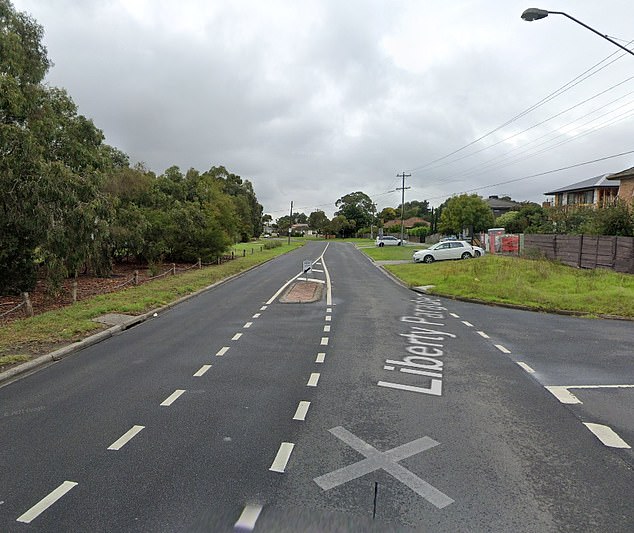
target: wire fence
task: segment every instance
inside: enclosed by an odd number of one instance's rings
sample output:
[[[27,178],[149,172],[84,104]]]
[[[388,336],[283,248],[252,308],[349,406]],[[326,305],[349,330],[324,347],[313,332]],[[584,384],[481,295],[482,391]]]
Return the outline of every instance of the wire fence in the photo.
[[[98,294],[107,294],[121,290],[129,286],[136,286],[171,275],[182,273],[195,269],[201,269],[205,266],[212,266],[219,265],[237,258],[237,254],[232,251],[231,254],[227,254],[219,256],[213,261],[208,263],[203,263],[200,258],[196,263],[186,267],[179,267],[173,262],[169,269],[159,274],[149,277],[141,277],[138,270],[135,270],[133,276],[119,284],[102,290]],[[0,306],[4,306],[15,305],[10,309],[0,313],[0,320],[5,319],[11,319],[10,315],[24,308],[28,317],[34,315],[29,293],[22,293],[23,301],[17,305],[13,302],[0,303]],[[76,296],[76,284],[73,293],[73,302],[77,301]],[[246,256],[246,250],[243,250],[242,257]],[[253,249],[250,253],[254,253]]]

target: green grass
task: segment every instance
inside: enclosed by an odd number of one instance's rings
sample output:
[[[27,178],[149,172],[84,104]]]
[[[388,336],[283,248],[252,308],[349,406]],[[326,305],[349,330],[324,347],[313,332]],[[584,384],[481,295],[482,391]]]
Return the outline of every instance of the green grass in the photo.
[[[463,261],[446,261],[429,264],[414,264],[388,265],[387,269],[410,286],[434,285],[428,292],[438,295],[469,298],[494,303],[513,304],[544,311],[569,311],[591,315],[612,315],[634,318],[634,276],[601,269],[591,270],[577,269],[546,260],[531,260],[519,258],[487,255],[483,258]]]
[[[200,270],[195,269],[179,275],[166,277],[121,291],[105,295],[100,295],[61,309],[41,314],[32,318],[18,320],[0,328],[0,357],[18,357],[26,353],[35,355],[54,345],[79,340],[91,332],[104,327],[91,319],[107,313],[140,314],[167,304],[179,298],[287,252],[292,251],[303,244],[293,241],[290,246],[285,243],[281,248],[259,251],[259,246],[253,255],[249,253],[244,257],[216,266],[207,267]]]
[[[427,247],[429,245],[419,244],[414,244],[403,246],[388,246],[378,247],[373,243],[371,247],[367,248],[362,248],[362,251],[376,261],[397,260],[412,260],[413,253],[416,251]]]

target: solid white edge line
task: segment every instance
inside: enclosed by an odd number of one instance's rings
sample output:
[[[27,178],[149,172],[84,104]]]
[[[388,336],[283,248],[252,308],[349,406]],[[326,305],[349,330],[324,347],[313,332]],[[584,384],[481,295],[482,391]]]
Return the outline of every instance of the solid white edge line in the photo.
[[[529,373],[535,373],[535,370],[527,364],[523,362],[517,362],[518,366],[519,366]]]
[[[244,334],[240,333],[236,333],[232,338],[233,341],[239,340],[242,336]]]
[[[546,389],[558,399],[561,403],[566,404],[582,404],[582,402],[564,386],[545,386]]]
[[[238,530],[242,530],[251,531],[255,528],[256,523],[263,508],[263,506],[258,504],[247,504],[244,508],[238,520],[234,525],[234,529]]]
[[[306,417],[311,402],[307,401],[300,401],[297,408],[293,418],[293,420],[304,421]]]
[[[608,426],[600,424],[584,422],[584,425],[605,445],[612,448],[629,449],[632,447],[620,437],[613,429]]]
[[[488,339],[490,338],[485,332],[481,331],[477,331],[478,334],[482,337],[486,339]]]
[[[317,357],[315,361],[317,363],[324,363],[325,357],[326,354],[323,352],[321,352],[317,354]]]
[[[512,352],[502,345],[498,344],[496,344],[495,347],[503,353],[508,354],[509,354]]]
[[[332,287],[330,275],[325,260],[324,256],[328,248],[330,243],[328,243],[322,253],[320,258],[322,262],[322,265],[326,279],[326,285],[327,289],[326,302],[327,307],[332,306]]]
[[[216,354],[216,356],[222,356],[226,354],[229,349],[229,347],[225,346],[226,347],[222,347]]]
[[[212,365],[208,364],[204,365],[192,376],[195,377],[201,377],[210,369]]]
[[[159,405],[162,406],[170,406],[186,391],[184,390],[176,389],[168,398],[167,398]]]
[[[275,458],[269,470],[275,472],[284,473],[291,454],[295,444],[287,442],[282,442]]]
[[[475,327],[470,322],[466,321],[462,321],[463,324],[469,327]]]
[[[16,521],[24,523],[29,523],[37,517],[57,501],[78,484],[77,482],[65,481],[64,482],[18,518]]]
[[[118,451],[141,431],[145,428],[145,426],[135,425],[106,449],[110,450]]]
[[[617,384],[613,385],[572,385],[566,387],[568,388],[591,389],[606,388],[634,388],[634,384]]]
[[[307,386],[312,387],[316,387],[318,383],[320,377],[320,373],[311,373],[310,377],[307,383]]]

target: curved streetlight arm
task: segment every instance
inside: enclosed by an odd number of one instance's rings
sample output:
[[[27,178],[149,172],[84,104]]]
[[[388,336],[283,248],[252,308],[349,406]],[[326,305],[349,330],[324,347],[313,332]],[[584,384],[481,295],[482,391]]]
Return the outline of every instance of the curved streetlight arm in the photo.
[[[550,11],[533,8],[529,8],[522,15],[522,19],[529,21],[538,20],[545,17],[549,14],[557,14],[562,15],[570,19],[589,30],[610,42],[625,51],[634,56],[634,52],[593,28],[570,15],[564,12],[558,11]]]

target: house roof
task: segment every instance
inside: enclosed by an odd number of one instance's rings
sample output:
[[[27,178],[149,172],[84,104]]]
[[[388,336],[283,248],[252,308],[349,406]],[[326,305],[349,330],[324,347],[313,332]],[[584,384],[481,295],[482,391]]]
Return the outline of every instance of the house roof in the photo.
[[[611,182],[606,181],[611,174],[604,174],[602,175],[591,178],[548,192],[543,193],[546,195],[551,195],[559,193],[589,190],[599,187],[618,188],[619,184],[618,180],[614,180]]]
[[[634,178],[634,167],[609,175],[606,179],[610,180],[631,179]]]
[[[488,204],[490,208],[495,209],[510,209],[521,205],[517,202],[510,200],[501,199],[496,196],[490,196],[486,199],[484,201]]]

